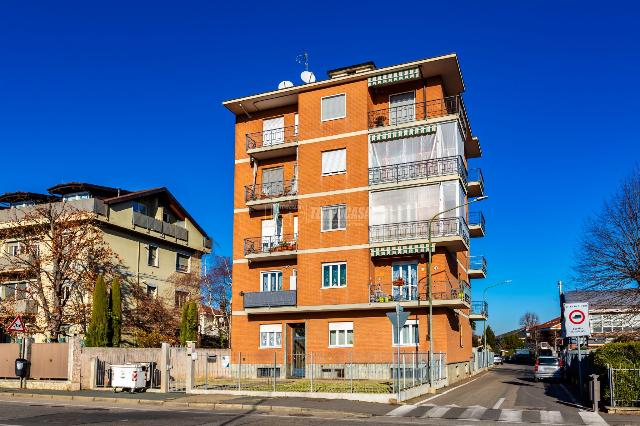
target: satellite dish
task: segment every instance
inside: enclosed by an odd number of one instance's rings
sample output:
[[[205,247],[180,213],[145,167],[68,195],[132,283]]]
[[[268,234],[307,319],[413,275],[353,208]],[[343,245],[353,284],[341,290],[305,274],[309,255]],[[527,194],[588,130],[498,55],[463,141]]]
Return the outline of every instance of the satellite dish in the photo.
[[[300,76],[301,80],[305,83],[312,83],[316,81],[315,74],[314,76],[313,72],[307,71],[303,71]]]
[[[286,81],[281,81],[278,85],[278,89],[283,89],[292,87],[295,85],[290,81],[288,81],[284,80]]]

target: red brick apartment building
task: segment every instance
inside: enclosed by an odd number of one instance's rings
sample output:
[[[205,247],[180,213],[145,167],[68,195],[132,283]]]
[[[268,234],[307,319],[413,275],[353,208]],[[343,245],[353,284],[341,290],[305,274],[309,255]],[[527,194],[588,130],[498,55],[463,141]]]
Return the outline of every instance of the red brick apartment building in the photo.
[[[383,68],[367,63],[328,71],[328,79],[227,101],[223,105],[236,115],[232,321],[231,347],[234,353],[276,352],[288,377],[305,375],[299,364],[309,352],[351,352],[352,357],[367,359],[367,354],[392,353],[398,349],[386,312],[393,311],[398,300],[411,315],[400,337],[401,350],[427,352],[431,343],[435,352],[445,353],[451,382],[468,374],[472,348],[471,320],[483,318],[487,308],[474,317],[471,307],[470,280],[487,274],[484,258],[470,256],[470,238],[484,236],[484,218],[480,212],[468,213],[467,198],[484,195],[483,179],[479,169],[469,170],[468,159],[481,157],[480,141],[472,133],[461,95],[465,88],[456,54],[452,54]],[[433,334],[428,329],[427,257],[428,221],[438,212],[453,208],[431,223],[433,251]]]

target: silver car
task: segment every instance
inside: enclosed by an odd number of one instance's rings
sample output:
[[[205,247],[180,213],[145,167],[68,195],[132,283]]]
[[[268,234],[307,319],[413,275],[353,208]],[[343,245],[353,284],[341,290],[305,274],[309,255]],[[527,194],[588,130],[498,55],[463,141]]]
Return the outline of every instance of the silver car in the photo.
[[[534,380],[536,381],[546,379],[553,379],[560,380],[562,377],[562,370],[563,364],[562,360],[556,357],[550,356],[540,356],[536,361],[534,368]]]

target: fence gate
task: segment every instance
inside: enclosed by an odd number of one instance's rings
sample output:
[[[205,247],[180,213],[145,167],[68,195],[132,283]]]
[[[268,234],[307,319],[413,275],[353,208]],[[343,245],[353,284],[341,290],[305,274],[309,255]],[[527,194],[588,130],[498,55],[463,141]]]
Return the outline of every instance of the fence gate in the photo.
[[[187,350],[185,347],[170,347],[169,356],[168,374],[169,380],[169,392],[186,392],[186,384]]]

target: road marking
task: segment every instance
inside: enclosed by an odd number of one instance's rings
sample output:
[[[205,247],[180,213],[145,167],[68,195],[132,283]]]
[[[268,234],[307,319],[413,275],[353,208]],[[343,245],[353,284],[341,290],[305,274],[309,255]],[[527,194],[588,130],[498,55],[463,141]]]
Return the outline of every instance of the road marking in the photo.
[[[462,419],[475,419],[480,420],[480,419],[485,412],[486,412],[487,408],[479,406],[475,406],[477,407],[471,407],[467,409],[462,413],[460,414],[459,418]]]
[[[607,425],[607,424],[604,420],[598,413],[585,411],[579,411],[578,413],[582,419],[582,420],[585,424],[586,425]]]
[[[418,407],[415,405],[402,405],[392,410],[386,414],[386,416],[399,417],[401,417]]]
[[[452,407],[444,407],[436,406],[431,409],[424,415],[423,414],[423,418],[439,418],[441,417],[448,412],[451,408]]]
[[[515,410],[503,409],[500,414],[499,421],[508,422],[521,422],[522,420],[522,411],[518,410]]]
[[[564,420],[560,412],[558,411],[549,411],[541,410],[540,413],[540,423],[547,424],[562,424]]]
[[[506,398],[502,397],[504,398],[500,398],[493,406],[492,409],[499,409],[501,405],[502,405]]]
[[[417,403],[415,404],[418,405],[422,405],[427,402],[434,399],[447,394],[452,391],[458,389],[471,383],[479,379],[481,377],[478,377],[474,379],[455,387],[448,390],[439,394],[428,398]]]

